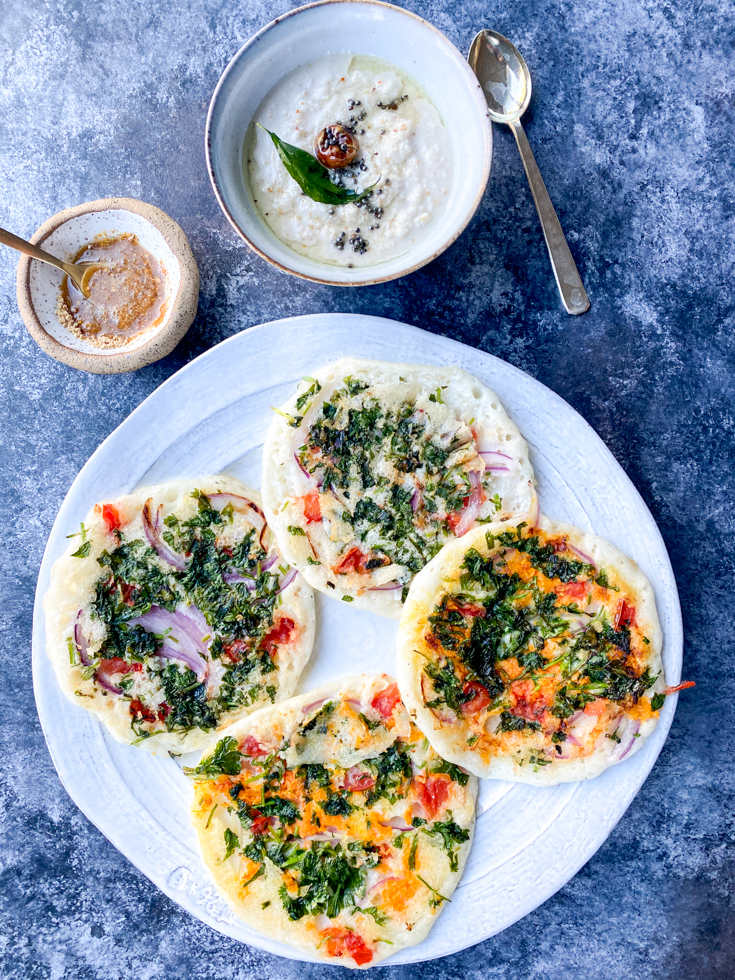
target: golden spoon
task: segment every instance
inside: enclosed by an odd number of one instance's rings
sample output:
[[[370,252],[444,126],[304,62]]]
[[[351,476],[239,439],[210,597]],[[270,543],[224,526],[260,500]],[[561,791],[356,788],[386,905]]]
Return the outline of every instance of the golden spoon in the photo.
[[[89,297],[90,293],[89,286],[89,280],[93,272],[103,267],[100,263],[92,262],[69,263],[61,260],[56,257],[8,231],[0,228],[0,243],[15,249],[33,258],[47,263],[61,270],[70,278],[85,297]]]

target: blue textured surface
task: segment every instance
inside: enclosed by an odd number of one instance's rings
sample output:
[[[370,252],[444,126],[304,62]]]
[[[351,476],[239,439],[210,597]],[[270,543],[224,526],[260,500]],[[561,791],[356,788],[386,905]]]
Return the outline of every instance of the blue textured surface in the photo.
[[[199,315],[187,337],[170,357],[133,375],[99,377],[80,373],[48,359],[27,335],[15,305],[15,254],[0,249],[1,412],[0,693],[0,975],[6,979],[248,980],[322,977],[326,971],[252,951],[209,930],[156,891],[77,810],[55,776],[35,713],[30,676],[31,611],[37,570],[54,516],[75,475],[98,444],[146,395],[183,364],[221,339],[261,321],[315,311],[357,311],[393,317],[489,350],[532,374],[572,403],[600,433],[642,493],[663,531],[679,584],[686,634],[684,674],[699,686],[682,696],[671,735],[651,776],[608,842],[566,887],[516,926],[462,955],[410,968],[379,968],[374,976],[434,980],[595,980],[724,980],[735,975],[735,776],[733,770],[733,458],[735,341],[732,281],[735,234],[732,145],[735,138],[735,24],[730,0],[518,0],[433,0],[406,4],[444,30],[463,52],[479,26],[494,27],[515,40],[532,67],[535,96],[525,121],[530,139],[593,303],[587,316],[570,318],[561,309],[522,166],[509,132],[497,132],[489,192],[466,234],[436,262],[405,280],[351,292],[309,284],[279,274],[238,241],[216,205],[204,168],[203,137],[207,103],[225,63],[253,32],[292,5],[268,0],[125,0],[5,0],[0,7],[0,225],[26,236],[59,209],[103,196],[133,196],[160,206],[182,224],[203,275]]]

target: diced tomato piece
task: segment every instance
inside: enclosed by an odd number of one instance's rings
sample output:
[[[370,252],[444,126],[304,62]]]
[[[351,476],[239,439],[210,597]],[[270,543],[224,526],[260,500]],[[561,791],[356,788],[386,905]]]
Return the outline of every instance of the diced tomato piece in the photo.
[[[247,755],[253,758],[257,758],[266,757],[269,753],[268,749],[261,745],[261,744],[256,737],[252,735],[248,735],[242,744],[242,751]]]
[[[130,669],[134,672],[142,672],[143,668],[143,664],[139,662],[134,662],[130,665]]]
[[[554,589],[564,602],[579,601],[586,600],[590,591],[590,583],[586,581],[579,581],[577,582],[571,582],[563,584],[559,589]]]
[[[302,498],[304,502],[304,513],[307,523],[321,522],[322,520],[319,497],[319,491],[316,488]]]
[[[456,532],[456,529],[462,519],[462,513],[455,511],[448,514],[447,519],[447,523],[452,532]],[[466,502],[470,499],[466,497],[464,501],[466,505]]]
[[[333,567],[335,574],[346,574],[353,572],[365,573],[366,569],[365,564],[369,557],[358,548],[353,546],[345,555],[336,566]]]
[[[371,702],[372,706],[381,716],[385,720],[391,717],[394,711],[396,706],[400,703],[401,699],[397,684],[393,683],[386,688],[375,695]]]
[[[278,646],[289,642],[295,629],[295,623],[293,619],[283,616],[271,629],[265,636],[262,642],[263,648],[273,655],[277,650]]]
[[[141,719],[148,722],[152,722],[156,721],[156,715],[152,710],[148,708],[138,699],[133,699],[130,703],[129,709],[131,716]]]
[[[157,713],[158,717],[158,720],[163,721],[168,717],[172,710],[170,706],[164,702],[160,705]]]
[[[251,831],[254,836],[260,836],[265,834],[268,830],[270,825],[269,818],[257,810],[252,810],[253,821],[251,827]]]
[[[332,928],[324,931],[323,935],[327,936],[326,949],[328,955],[335,957],[350,956],[359,967],[372,961],[374,952],[361,936],[357,933],[346,929]]]
[[[249,641],[242,639],[236,639],[224,645],[223,649],[223,653],[231,662],[236,663],[240,661],[249,651],[250,647]]]
[[[626,625],[633,628],[636,624],[636,608],[628,602],[626,598],[622,598],[618,606],[615,622],[615,629],[618,630],[621,626]]]
[[[118,510],[112,504],[102,504],[102,517],[106,525],[109,532],[111,533],[118,529],[122,523]]]
[[[456,606],[457,610],[464,616],[471,618],[484,618],[486,615],[486,608],[480,604],[472,603],[457,603]]]
[[[472,694],[471,698],[462,704],[461,709],[463,714],[476,714],[483,710],[490,702],[490,696],[485,686],[478,681],[470,681],[463,687],[463,694],[466,695]]]
[[[509,709],[510,713],[527,721],[538,722],[550,706],[550,696],[541,690],[535,688],[532,680],[519,680],[511,684],[509,692],[512,703]]]
[[[450,796],[451,788],[451,781],[449,775],[442,773],[438,773],[419,778],[419,800],[429,819],[433,820],[443,811]]]
[[[139,590],[137,585],[125,583],[121,583],[121,588],[123,603],[132,608],[136,603],[136,592]]]
[[[375,785],[376,780],[374,776],[367,772],[361,771],[357,766],[353,766],[346,772],[343,787],[350,792],[364,791],[371,788]]]
[[[126,673],[130,671],[131,667],[123,658],[115,658],[105,659],[101,660],[99,667],[97,669],[97,674],[102,674],[106,678],[113,674],[120,673]]]

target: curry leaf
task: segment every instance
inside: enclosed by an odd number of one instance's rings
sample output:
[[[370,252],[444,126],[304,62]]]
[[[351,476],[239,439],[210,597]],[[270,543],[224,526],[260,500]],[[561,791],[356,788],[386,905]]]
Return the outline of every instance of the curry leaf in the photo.
[[[282,140],[274,133],[260,126],[270,136],[285,167],[290,175],[299,185],[304,193],[313,200],[334,206],[360,202],[376,187],[377,182],[359,193],[353,190],[342,187],[332,182],[329,171],[310,153]]]

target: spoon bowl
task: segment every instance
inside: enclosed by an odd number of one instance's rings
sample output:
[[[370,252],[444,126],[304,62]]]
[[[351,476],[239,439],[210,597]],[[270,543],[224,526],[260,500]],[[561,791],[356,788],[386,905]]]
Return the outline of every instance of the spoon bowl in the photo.
[[[525,61],[513,44],[498,32],[483,30],[477,34],[473,41],[468,58],[469,64],[481,82],[488,106],[489,115],[494,122],[509,123],[520,118],[528,108],[532,92],[531,76]]]

